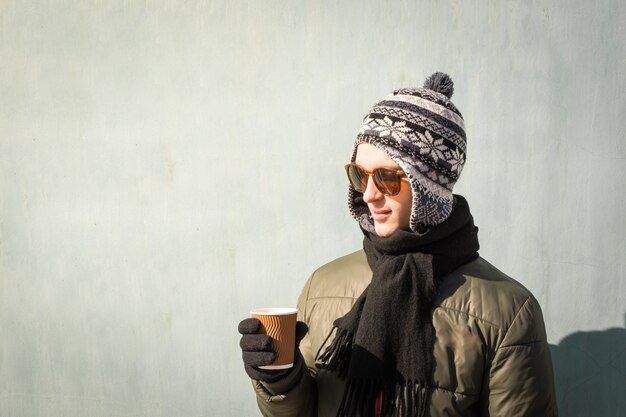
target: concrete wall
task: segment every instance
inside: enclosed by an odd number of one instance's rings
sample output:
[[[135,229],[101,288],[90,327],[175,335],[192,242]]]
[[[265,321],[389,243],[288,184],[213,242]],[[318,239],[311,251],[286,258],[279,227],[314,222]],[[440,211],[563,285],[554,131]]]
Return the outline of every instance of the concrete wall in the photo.
[[[453,100],[465,116],[469,143],[468,163],[455,191],[467,197],[480,230],[481,254],[532,290],[541,302],[553,351],[562,416],[616,416],[625,410],[626,362],[625,208],[626,204],[625,7],[622,1],[309,1],[123,1],[0,1],[0,415],[11,417],[50,416],[257,416],[250,384],[242,368],[236,326],[252,306],[293,305],[305,279],[319,265],[359,247],[361,235],[346,209],[346,181],[342,170],[361,119],[370,106],[395,88],[420,85],[435,70],[449,72],[456,84]]]

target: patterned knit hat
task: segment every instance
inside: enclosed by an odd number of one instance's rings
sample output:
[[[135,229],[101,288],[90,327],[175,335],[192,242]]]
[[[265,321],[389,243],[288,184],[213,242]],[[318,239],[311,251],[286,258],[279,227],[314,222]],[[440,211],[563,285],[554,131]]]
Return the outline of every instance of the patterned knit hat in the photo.
[[[416,232],[422,231],[425,226],[436,225],[444,221],[452,211],[452,190],[461,173],[465,161],[466,151],[466,137],[462,115],[450,100],[453,93],[453,82],[447,74],[437,72],[426,79],[423,88],[404,88],[395,91],[376,104],[365,117],[352,150],[351,162],[355,161],[358,144],[369,143],[379,148],[392,158],[406,174],[411,185],[413,199],[410,223],[410,229]],[[373,232],[374,228],[370,213],[361,193],[350,187],[349,196],[349,207],[352,214],[365,230]]]

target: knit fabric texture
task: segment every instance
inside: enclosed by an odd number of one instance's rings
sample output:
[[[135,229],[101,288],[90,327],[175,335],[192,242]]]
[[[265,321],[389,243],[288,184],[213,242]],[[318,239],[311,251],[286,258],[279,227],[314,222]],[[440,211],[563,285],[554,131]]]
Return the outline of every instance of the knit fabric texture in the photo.
[[[412,189],[412,208],[409,228],[416,232],[423,232],[424,227],[442,223],[452,212],[452,190],[462,171],[466,156],[466,138],[463,118],[460,112],[450,100],[453,90],[453,83],[448,75],[438,72],[428,77],[422,88],[404,88],[396,90],[374,106],[365,117],[352,150],[351,161],[355,161],[358,144],[369,143],[379,148],[392,158],[406,174]],[[352,215],[364,229],[373,232],[374,228],[370,213],[360,193],[349,187],[349,207]]]

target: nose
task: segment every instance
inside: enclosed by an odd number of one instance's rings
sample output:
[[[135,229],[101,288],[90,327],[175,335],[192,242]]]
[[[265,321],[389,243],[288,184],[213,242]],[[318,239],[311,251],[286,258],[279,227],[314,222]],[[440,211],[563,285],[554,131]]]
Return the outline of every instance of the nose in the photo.
[[[369,175],[367,182],[366,188],[363,194],[363,198],[366,203],[377,201],[383,198],[384,194],[377,188],[372,177]]]

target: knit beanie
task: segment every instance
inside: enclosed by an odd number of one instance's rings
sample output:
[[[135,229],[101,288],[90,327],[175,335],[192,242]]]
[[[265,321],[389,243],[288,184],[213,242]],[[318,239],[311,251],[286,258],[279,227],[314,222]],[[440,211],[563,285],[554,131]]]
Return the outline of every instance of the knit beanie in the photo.
[[[426,227],[439,224],[448,218],[452,210],[452,190],[461,173],[465,161],[466,151],[466,138],[463,119],[460,112],[450,100],[453,93],[453,82],[447,74],[436,72],[427,78],[422,88],[404,88],[396,90],[374,106],[365,117],[352,150],[351,162],[355,161],[358,144],[369,143],[382,150],[397,163],[406,175],[410,183],[412,192],[412,203],[410,229],[416,232],[423,232]],[[363,195],[350,187],[349,194],[349,207],[352,215],[366,231],[374,232],[374,225],[367,205],[363,200]]]

